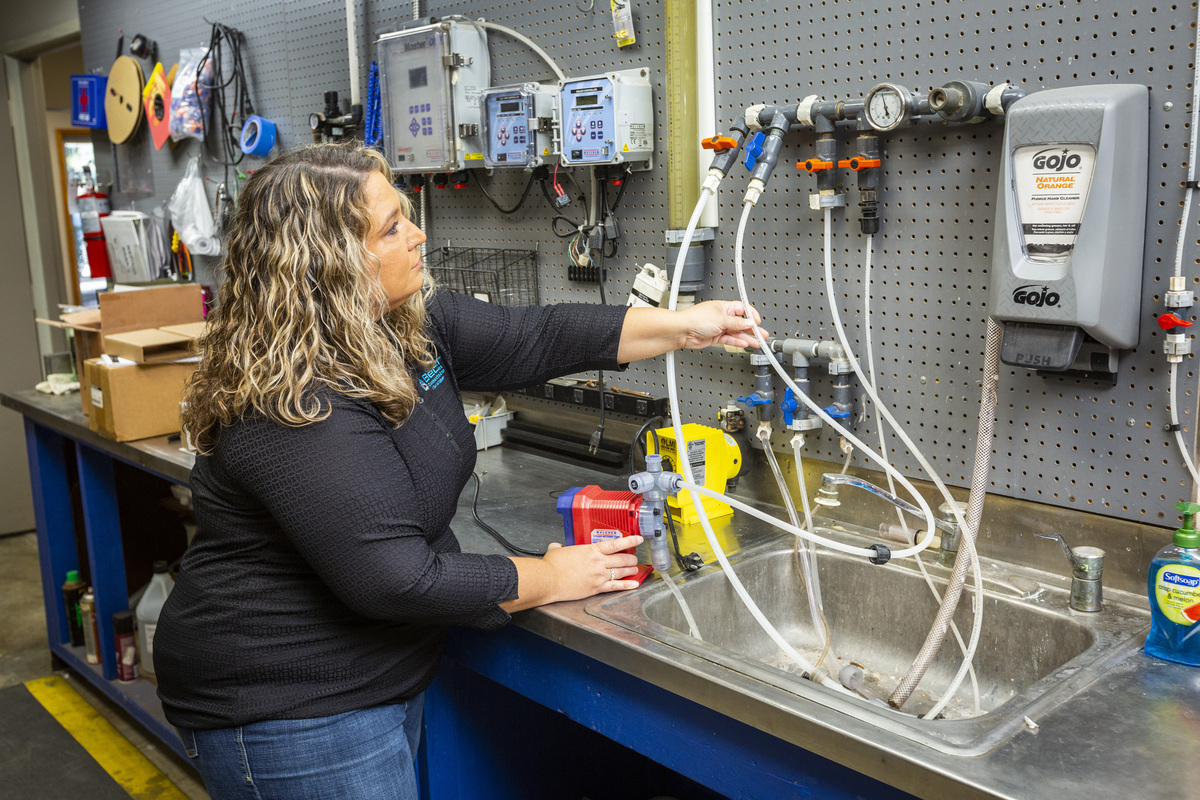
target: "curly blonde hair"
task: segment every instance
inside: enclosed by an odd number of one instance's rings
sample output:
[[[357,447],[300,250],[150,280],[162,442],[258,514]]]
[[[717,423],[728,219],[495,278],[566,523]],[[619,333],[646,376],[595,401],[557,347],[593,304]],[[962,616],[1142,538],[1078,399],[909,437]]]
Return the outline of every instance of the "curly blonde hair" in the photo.
[[[199,345],[202,361],[186,390],[183,424],[201,453],[211,453],[222,427],[230,425],[250,409],[283,425],[303,426],[326,418],[330,410],[313,391],[322,385],[346,396],[370,400],[392,423],[401,424],[418,398],[408,367],[433,363],[433,345],[424,330],[426,297],[433,291],[430,280],[398,308],[380,316],[388,301],[378,275],[382,264],[366,247],[373,223],[364,185],[373,171],[391,180],[391,170],[379,152],[359,147],[316,145],[281,155],[258,170],[245,185],[228,233],[219,300]],[[411,203],[400,193],[402,211],[411,217]]]

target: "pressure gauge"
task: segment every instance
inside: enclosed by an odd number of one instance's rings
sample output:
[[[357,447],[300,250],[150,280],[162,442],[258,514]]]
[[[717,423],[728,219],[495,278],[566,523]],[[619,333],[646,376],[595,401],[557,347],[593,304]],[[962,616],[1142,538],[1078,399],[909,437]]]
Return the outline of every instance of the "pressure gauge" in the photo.
[[[310,129],[314,132],[318,131],[321,127],[324,121],[324,115],[314,112],[309,115],[309,121]]]
[[[895,130],[912,117],[915,104],[915,96],[910,90],[888,83],[882,83],[873,88],[865,97],[864,112],[867,123],[875,130],[885,132]]]

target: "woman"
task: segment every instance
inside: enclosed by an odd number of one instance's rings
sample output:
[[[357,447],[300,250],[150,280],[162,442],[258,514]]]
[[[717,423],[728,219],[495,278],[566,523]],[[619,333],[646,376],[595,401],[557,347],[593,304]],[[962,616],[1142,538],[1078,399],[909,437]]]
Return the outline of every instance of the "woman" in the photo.
[[[257,171],[244,187],[230,230],[220,299],[202,343],[203,361],[187,392],[184,423],[200,450],[191,478],[198,529],[157,626],[154,658],[163,706],[215,798],[416,798],[412,761],[420,730],[422,693],[434,677],[447,625],[499,628],[519,609],[634,587],[635,557],[618,552],[642,542],[637,536],[595,545],[551,549],[540,559],[462,553],[449,525],[476,458],[472,433],[463,415],[459,389],[499,391],[586,369],[609,369],[679,347],[753,343],[740,303],[706,302],[683,312],[584,305],[505,309],[430,287],[421,270],[422,232],[410,222],[408,201],[392,187],[387,163],[372,150],[317,145],[281,156]]]

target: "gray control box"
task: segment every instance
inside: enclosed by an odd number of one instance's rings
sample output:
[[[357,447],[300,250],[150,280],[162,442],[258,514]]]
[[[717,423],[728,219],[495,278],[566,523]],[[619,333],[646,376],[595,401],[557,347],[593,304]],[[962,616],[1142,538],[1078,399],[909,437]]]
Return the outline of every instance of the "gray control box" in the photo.
[[[1007,364],[1041,370],[1116,372],[1116,351],[1135,347],[1138,343],[1146,212],[1149,109],[1149,90],[1145,85],[1117,84],[1052,89],[1033,93],[1015,103],[1008,111],[996,215],[989,312],[1005,326],[1002,360]]]

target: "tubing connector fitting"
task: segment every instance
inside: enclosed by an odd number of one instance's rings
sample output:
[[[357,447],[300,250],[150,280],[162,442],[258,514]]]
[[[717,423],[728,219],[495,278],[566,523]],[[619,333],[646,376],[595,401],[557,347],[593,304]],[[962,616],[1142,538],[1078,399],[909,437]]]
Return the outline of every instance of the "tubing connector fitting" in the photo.
[[[661,571],[669,569],[671,564],[671,555],[666,536],[666,498],[678,493],[683,477],[676,473],[663,471],[661,454],[648,454],[646,458],[646,470],[631,476],[628,483],[630,490],[643,496],[643,501],[638,512],[639,533],[650,543],[652,567]]]
[[[749,183],[743,201],[744,203],[748,203],[752,206],[756,205],[765,187],[765,183],[757,178],[753,178]]]
[[[1164,305],[1169,308],[1190,308],[1195,302],[1195,294],[1187,288],[1187,279],[1182,276],[1171,276],[1169,284],[1169,289],[1164,298]]]

